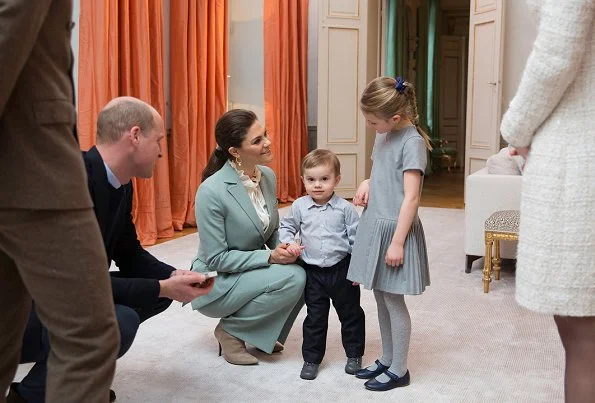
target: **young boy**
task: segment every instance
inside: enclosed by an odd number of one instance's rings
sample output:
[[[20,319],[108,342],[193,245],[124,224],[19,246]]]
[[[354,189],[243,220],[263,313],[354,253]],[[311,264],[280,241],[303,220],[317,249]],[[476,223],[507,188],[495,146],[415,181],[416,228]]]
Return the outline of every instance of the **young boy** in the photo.
[[[336,155],[329,150],[317,149],[306,155],[302,163],[302,179],[308,195],[298,199],[293,203],[290,216],[281,220],[279,234],[281,242],[289,243],[288,251],[301,257],[307,276],[305,292],[305,300],[307,308],[307,316],[303,324],[303,340],[302,351],[304,362],[300,377],[307,380],[312,380],[316,378],[319,366],[325,353],[330,301],[331,299],[341,322],[342,341],[347,357],[345,372],[353,375],[361,366],[361,358],[364,352],[365,336],[365,316],[360,304],[360,288],[346,279],[359,217],[353,205],[333,193],[340,180],[340,163]],[[299,232],[301,242],[295,242],[295,236]]]

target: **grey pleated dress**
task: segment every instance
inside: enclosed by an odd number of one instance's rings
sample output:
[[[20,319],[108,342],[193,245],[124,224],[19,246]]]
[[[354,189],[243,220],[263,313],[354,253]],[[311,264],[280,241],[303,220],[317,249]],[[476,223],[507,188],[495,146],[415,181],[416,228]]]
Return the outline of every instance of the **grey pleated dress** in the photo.
[[[404,245],[404,263],[401,268],[386,266],[385,257],[397,225],[397,220],[404,197],[403,175],[405,170],[418,170],[425,173],[427,161],[427,151],[424,140],[415,127],[411,126],[392,133],[377,134],[372,154],[373,164],[368,205],[363,211],[357,231],[347,278],[364,285],[365,289],[372,289],[396,294],[411,295],[421,294],[430,283],[428,260],[424,233],[421,221],[417,215],[414,219]]]

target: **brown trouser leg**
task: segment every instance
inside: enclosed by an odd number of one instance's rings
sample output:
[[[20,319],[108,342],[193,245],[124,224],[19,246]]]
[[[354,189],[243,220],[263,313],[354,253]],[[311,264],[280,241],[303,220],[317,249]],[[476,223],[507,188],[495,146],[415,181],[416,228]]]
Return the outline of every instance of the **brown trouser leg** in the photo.
[[[48,372],[46,398],[47,402],[107,402],[115,368],[115,361],[119,346],[119,333],[115,317],[105,251],[98,225],[93,210],[89,209],[58,211],[44,211],[0,209],[0,391],[4,392],[12,380],[19,361],[23,333],[26,325],[31,299],[35,300],[38,316],[49,332],[51,349],[48,360]]]

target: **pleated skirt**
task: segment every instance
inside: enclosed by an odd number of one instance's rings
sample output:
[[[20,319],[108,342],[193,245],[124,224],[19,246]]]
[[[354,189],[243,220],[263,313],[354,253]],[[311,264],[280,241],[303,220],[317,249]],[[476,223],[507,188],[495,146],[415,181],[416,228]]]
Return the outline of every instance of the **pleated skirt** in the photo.
[[[368,219],[364,215],[359,223],[347,277],[351,281],[358,282],[368,289],[378,290],[395,294],[410,295],[420,295],[430,283],[428,259],[424,232],[422,224],[417,216],[414,220],[404,245],[404,262],[402,267],[396,267],[386,266],[385,257],[397,225],[397,221],[383,218]]]

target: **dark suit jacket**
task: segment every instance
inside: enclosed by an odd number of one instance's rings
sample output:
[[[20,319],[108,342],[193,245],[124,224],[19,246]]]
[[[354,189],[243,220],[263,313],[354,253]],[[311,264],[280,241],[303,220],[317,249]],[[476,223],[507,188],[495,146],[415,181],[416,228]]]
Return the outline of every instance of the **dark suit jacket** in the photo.
[[[73,60],[70,43],[72,24],[72,0],[0,0],[0,93],[0,208],[37,209],[76,209],[93,207],[85,185],[85,175],[79,147],[74,133],[75,111],[71,72]]]
[[[110,185],[108,181],[104,162],[96,147],[92,147],[89,151],[83,154],[88,177],[88,187],[95,206],[95,212],[102,234],[108,259],[108,268],[113,259],[121,272],[112,274],[112,288],[115,303],[135,308],[149,306],[157,302],[160,288],[158,281],[169,277],[174,268],[158,260],[154,257],[140,245],[132,218],[132,204],[133,190],[131,182],[122,186],[125,194],[121,204],[117,211],[109,211],[110,205]],[[110,219],[115,214],[116,220]]]

